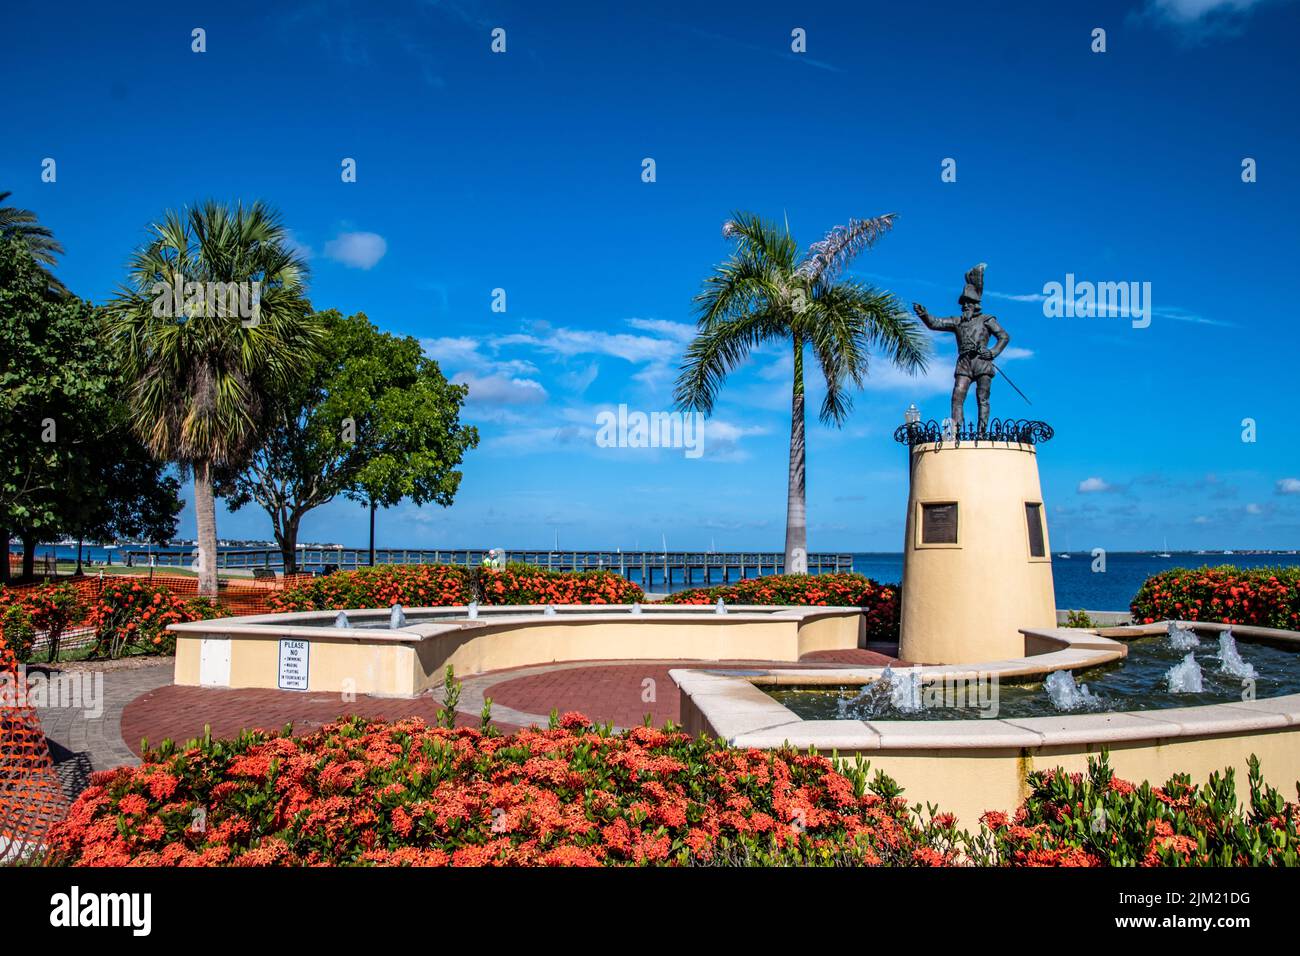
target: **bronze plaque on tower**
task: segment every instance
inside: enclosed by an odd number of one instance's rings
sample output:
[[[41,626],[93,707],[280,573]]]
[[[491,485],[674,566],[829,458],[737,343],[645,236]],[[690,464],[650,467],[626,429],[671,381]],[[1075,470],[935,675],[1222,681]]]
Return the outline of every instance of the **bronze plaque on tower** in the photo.
[[[954,502],[947,503],[925,503],[921,505],[922,513],[921,544],[956,544],[958,540],[957,529],[958,505]]]

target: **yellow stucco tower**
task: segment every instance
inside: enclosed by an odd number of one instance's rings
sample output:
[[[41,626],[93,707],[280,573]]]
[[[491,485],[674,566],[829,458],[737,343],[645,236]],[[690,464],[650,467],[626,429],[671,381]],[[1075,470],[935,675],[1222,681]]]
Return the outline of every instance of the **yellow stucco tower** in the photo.
[[[970,663],[1024,656],[1025,648],[1021,627],[1055,627],[1056,613],[1046,512],[1039,482],[1036,443],[1051,437],[1051,428],[1040,422],[995,422],[980,440],[947,441],[934,423],[904,425],[895,436],[909,446],[910,476],[902,590],[900,657],[914,663]]]

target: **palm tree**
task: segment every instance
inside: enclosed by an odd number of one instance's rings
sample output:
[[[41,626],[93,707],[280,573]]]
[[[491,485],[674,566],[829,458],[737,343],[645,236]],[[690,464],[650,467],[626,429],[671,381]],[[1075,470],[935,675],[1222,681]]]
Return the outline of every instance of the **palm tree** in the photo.
[[[63,247],[54,238],[52,231],[39,223],[38,217],[30,210],[4,205],[5,201],[12,195],[12,191],[2,191],[0,195],[0,238],[16,238],[24,244],[34,259],[42,266],[51,290],[61,295],[67,294],[67,289],[48,269],[57,263],[57,256],[63,253]]]
[[[891,294],[850,279],[836,280],[839,273],[857,253],[868,248],[893,225],[893,214],[861,220],[834,229],[802,255],[787,226],[783,230],[751,213],[738,213],[723,226],[723,236],[737,241],[734,254],[706,279],[703,290],[696,298],[699,331],[688,348],[674,391],[679,407],[711,414],[726,376],[762,344],[778,340],[790,343],[793,351],[793,379],[785,557],[786,571],[805,570],[807,548],[804,360],[808,349],[825,379],[826,393],[820,411],[820,421],[841,427],[852,407],[851,387],[861,387],[868,373],[870,352],[876,349],[909,374],[925,369],[929,347],[915,322]]]
[[[120,350],[128,382],[132,427],[156,458],[173,461],[193,474],[199,557],[199,593],[216,595],[216,533],[213,488],[214,470],[238,467],[257,444],[272,397],[306,367],[320,334],[304,295],[307,266],[286,244],[286,232],[277,213],[261,202],[233,207],[210,200],[195,208],[167,214],[151,227],[152,239],[131,257],[128,282],[109,305],[109,336]]]

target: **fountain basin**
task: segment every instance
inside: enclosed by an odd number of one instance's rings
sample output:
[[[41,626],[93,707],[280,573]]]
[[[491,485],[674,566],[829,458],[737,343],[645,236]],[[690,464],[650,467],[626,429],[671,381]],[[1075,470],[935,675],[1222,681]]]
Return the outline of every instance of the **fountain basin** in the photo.
[[[1071,772],[1084,772],[1088,757],[1108,748],[1115,772],[1124,778],[1162,784],[1174,773],[1187,772],[1196,780],[1233,766],[1243,780],[1249,756],[1258,755],[1267,780],[1289,795],[1300,776],[1300,694],[1201,706],[1032,717],[924,721],[904,720],[803,719],[763,690],[765,686],[862,685],[881,676],[878,667],[817,670],[783,669],[734,676],[680,668],[670,672],[682,693],[682,724],[689,732],[710,734],[742,747],[812,746],[839,759],[863,758],[901,783],[912,799],[928,799],[957,814],[964,825],[974,825],[983,810],[1013,811],[1027,793],[1029,772],[1060,766]],[[1165,624],[1154,625],[1092,632],[1067,629],[1024,629],[1026,647],[1056,647],[1046,654],[986,664],[922,668],[923,675],[951,679],[992,674],[1021,677],[1072,668],[1051,666],[1095,650],[1086,645],[1164,633]],[[1238,639],[1300,650],[1300,632],[1238,626],[1232,629]],[[1216,636],[1225,626],[1187,623],[1199,631]]]
[[[712,607],[644,605],[638,614],[623,605],[556,605],[553,615],[536,606],[480,606],[474,619],[465,607],[405,608],[406,626],[389,628],[390,609],[346,610],[349,627],[335,627],[338,610],[300,612],[215,619],[170,625],[177,639],[174,683],[185,685],[238,688],[268,688],[413,697],[440,683],[447,665],[461,675],[552,662],[586,660],[751,660],[793,662],[811,651],[857,648],[864,640],[865,624],[858,608],[731,606],[721,615]]]

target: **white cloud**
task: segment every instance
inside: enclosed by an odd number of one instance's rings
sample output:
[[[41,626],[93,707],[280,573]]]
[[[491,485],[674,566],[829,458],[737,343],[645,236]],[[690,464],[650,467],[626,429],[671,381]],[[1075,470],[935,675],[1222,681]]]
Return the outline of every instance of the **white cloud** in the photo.
[[[541,383],[534,380],[502,375],[493,375],[482,377],[464,371],[454,376],[453,381],[457,384],[463,384],[469,386],[468,402],[473,403],[498,404],[535,404],[545,402],[548,395]]]
[[[1300,494],[1300,479],[1291,477],[1278,480],[1276,484],[1276,492],[1279,494]]]
[[[1095,493],[1102,493],[1114,490],[1113,486],[1100,477],[1089,477],[1080,482],[1077,488],[1077,492],[1082,494]]]
[[[367,232],[343,232],[325,244],[325,256],[349,267],[368,270],[378,263],[387,252],[387,244],[383,237],[375,233]]]
[[[1264,509],[1259,503],[1248,503],[1245,507],[1246,513],[1253,515],[1258,515],[1264,513]]]
[[[681,343],[688,343],[695,335],[698,327],[694,324],[674,322],[666,320],[631,318],[626,321],[631,326],[639,330],[654,333]]]
[[[1192,24],[1205,18],[1243,14],[1267,0],[1149,0],[1148,11],[1169,21],[1183,25]]]

